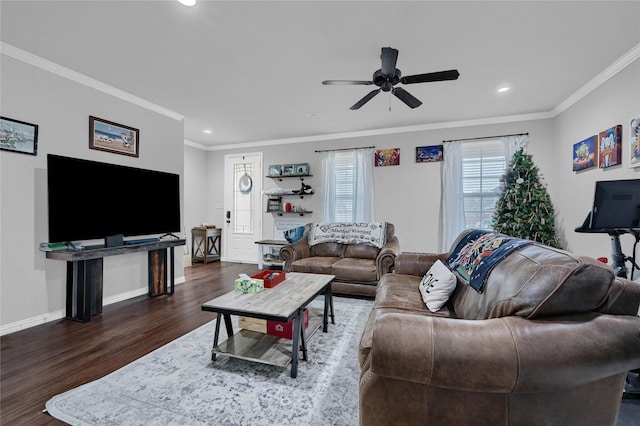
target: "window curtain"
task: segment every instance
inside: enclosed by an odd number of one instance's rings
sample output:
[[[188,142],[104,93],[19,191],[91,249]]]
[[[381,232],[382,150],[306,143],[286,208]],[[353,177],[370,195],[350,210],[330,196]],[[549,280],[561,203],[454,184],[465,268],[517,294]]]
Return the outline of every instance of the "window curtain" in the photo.
[[[521,148],[526,148],[528,141],[528,135],[515,135],[511,136],[506,136],[501,139],[504,145],[505,161],[506,167],[508,167],[511,160],[516,151],[517,151]]]
[[[462,149],[463,141],[451,141],[444,144],[443,190],[442,198],[443,220],[442,241],[441,252],[448,252],[455,239],[465,228],[465,218],[463,194],[463,182]]]
[[[373,149],[357,149],[352,151],[342,151],[338,152],[332,151],[323,153],[322,159],[324,179],[324,222],[330,222],[346,221],[351,222],[373,222],[375,218],[374,205],[375,205],[373,173]],[[338,211],[337,196],[350,198],[348,203],[340,203],[340,207],[347,205],[350,211]]]

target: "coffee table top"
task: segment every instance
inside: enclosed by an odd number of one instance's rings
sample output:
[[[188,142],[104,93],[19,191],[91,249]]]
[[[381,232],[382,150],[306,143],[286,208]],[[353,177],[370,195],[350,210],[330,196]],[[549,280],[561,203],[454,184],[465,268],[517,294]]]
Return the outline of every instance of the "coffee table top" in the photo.
[[[272,288],[266,288],[261,292],[252,294],[239,292],[234,290],[211,300],[202,305],[202,310],[234,315],[244,315],[279,321],[288,321],[293,318],[299,309],[307,305],[329,285],[335,279],[333,275],[287,272],[285,280]]]

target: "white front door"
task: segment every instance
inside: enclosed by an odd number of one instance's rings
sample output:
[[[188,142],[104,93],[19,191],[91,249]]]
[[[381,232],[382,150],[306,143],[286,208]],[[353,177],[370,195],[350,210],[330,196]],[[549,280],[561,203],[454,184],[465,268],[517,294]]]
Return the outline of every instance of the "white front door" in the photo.
[[[262,153],[250,153],[248,154],[234,154],[225,156],[225,181],[224,185],[225,191],[224,203],[225,217],[225,231],[223,235],[224,247],[224,260],[233,262],[258,263],[258,245],[254,243],[262,238]]]

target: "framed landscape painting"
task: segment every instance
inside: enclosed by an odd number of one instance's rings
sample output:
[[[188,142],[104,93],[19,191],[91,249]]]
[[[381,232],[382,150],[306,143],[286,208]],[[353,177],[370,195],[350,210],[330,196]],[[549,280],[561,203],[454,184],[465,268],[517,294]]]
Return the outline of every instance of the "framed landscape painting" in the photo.
[[[89,118],[89,148],[99,150],[130,156],[139,157],[139,130],[134,128],[91,116]]]
[[[37,155],[38,125],[8,118],[9,117],[0,117],[0,149],[4,150],[33,155]]]
[[[435,146],[430,146],[416,147],[416,162],[436,162],[443,161],[443,145],[433,145]]]
[[[595,166],[597,159],[597,155],[596,151],[598,146],[597,141],[598,137],[595,135],[573,145],[573,171],[578,171],[590,168]]]
[[[598,164],[600,168],[606,168],[621,164],[622,150],[622,125],[618,125],[599,133],[599,144],[598,146],[599,160]]]

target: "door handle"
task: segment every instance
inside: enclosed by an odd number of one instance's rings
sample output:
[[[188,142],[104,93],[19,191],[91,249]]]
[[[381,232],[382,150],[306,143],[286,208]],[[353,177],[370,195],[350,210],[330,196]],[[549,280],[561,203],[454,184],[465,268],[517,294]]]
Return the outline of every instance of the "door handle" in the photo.
[[[232,212],[228,211],[226,213],[226,223],[230,223],[231,213]]]

